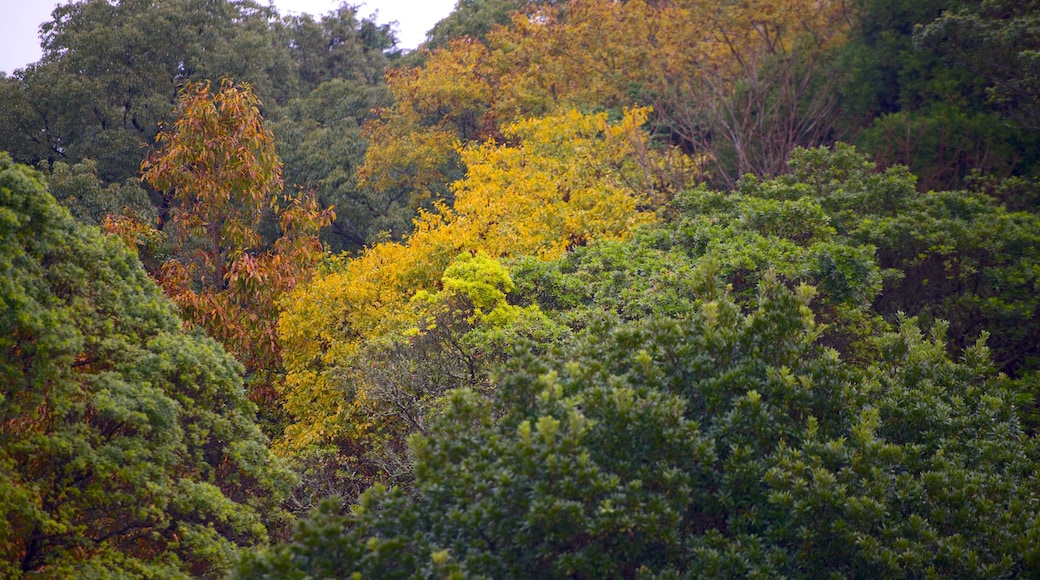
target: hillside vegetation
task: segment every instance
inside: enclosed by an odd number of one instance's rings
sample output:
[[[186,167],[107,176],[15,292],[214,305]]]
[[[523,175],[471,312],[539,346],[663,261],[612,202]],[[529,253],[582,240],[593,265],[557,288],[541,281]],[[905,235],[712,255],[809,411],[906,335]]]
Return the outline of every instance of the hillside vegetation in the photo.
[[[321,577],[1040,577],[1040,43],[1040,3],[1019,1],[641,0],[460,0],[417,52],[398,51],[392,31],[346,5],[323,16],[283,16],[253,0],[78,0],[57,8],[40,30],[44,57],[0,82],[0,312],[0,577]]]

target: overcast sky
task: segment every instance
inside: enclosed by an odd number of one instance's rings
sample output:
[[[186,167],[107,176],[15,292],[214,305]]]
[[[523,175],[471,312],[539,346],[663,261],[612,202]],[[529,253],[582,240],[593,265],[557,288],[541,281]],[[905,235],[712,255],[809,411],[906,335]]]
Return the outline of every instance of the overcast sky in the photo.
[[[50,13],[56,6],[69,3],[68,0],[0,0],[0,70],[9,74],[16,69],[37,61],[41,55],[39,44],[39,26],[50,19]],[[375,21],[382,23],[398,21],[397,34],[400,48],[414,49],[425,37],[425,33],[437,22],[449,14],[454,7],[456,0],[348,0],[346,4],[361,5],[359,15],[366,17],[375,12],[379,13]],[[342,4],[342,0],[272,0],[281,15],[292,13],[308,13],[317,16],[330,12]],[[269,0],[259,0],[259,4],[267,4]]]

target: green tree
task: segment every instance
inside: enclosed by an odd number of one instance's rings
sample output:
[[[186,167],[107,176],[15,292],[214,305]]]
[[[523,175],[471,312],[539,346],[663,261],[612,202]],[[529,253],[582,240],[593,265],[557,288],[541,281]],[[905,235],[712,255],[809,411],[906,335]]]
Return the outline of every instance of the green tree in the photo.
[[[280,46],[269,25],[277,14],[252,1],[204,0],[121,0],[117,2],[86,0],[60,5],[41,29],[43,56],[40,61],[17,72],[2,96],[11,98],[12,113],[5,115],[13,124],[0,130],[0,149],[11,149],[16,161],[34,165],[41,160],[77,163],[89,158],[97,161],[99,177],[106,183],[117,183],[136,176],[146,149],[153,140],[161,123],[171,120],[180,84],[187,80],[215,79],[227,75],[250,82],[271,103],[290,97],[295,86],[288,50]]]
[[[759,287],[757,303],[745,312],[719,287],[705,295],[701,306],[678,317],[651,316],[629,324],[601,316],[575,351],[562,356],[520,357],[506,368],[501,386],[490,399],[465,389],[449,394],[447,409],[427,435],[410,440],[416,457],[414,490],[374,488],[344,517],[330,504],[301,526],[291,544],[247,555],[237,570],[241,578],[306,576],[599,577],[665,576],[726,577],[918,576],[930,574],[972,577],[1036,574],[1035,443],[1022,435],[1005,383],[993,374],[983,345],[972,346],[958,363],[947,357],[940,328],[926,338],[910,320],[878,342],[881,355],[868,369],[857,369],[817,342],[821,332],[811,313],[812,288],[789,289],[767,277]]]
[[[459,0],[450,14],[438,22],[427,34],[423,48],[430,50],[447,46],[451,40],[468,37],[485,41],[488,33],[496,26],[506,26],[510,24],[512,12],[519,11],[531,6],[556,4],[555,0]]]
[[[1040,3],[1034,1],[1013,1],[1002,0],[971,4],[958,11],[948,11],[916,32],[914,41],[925,47],[933,47],[956,63],[988,81],[986,92],[990,104],[1005,117],[1032,129],[1040,128],[1040,27]]]
[[[285,182],[292,187],[314,192],[322,206],[335,206],[336,218],[322,234],[322,240],[331,251],[356,250],[377,241],[380,232],[405,229],[414,215],[413,208],[392,196],[378,195],[370,189],[359,187],[355,174],[368,146],[360,131],[361,124],[373,117],[372,110],[390,103],[384,76],[385,71],[397,58],[398,54],[393,48],[395,41],[389,27],[358,18],[358,8],[344,5],[316,21],[307,14],[285,19],[279,30],[294,62],[300,85],[299,95],[285,103],[271,118],[279,154],[285,166]]]
[[[384,69],[399,55],[394,48],[396,42],[389,25],[379,25],[370,19],[358,18],[359,7],[343,4],[339,8],[323,15],[317,21],[309,14],[296,15],[283,19],[281,26],[276,28],[281,36],[281,43],[288,48],[299,82],[299,95],[306,95],[323,83],[334,79],[338,79],[375,86],[383,84]]]
[[[279,506],[293,482],[292,475],[270,452],[253,418],[255,408],[244,395],[240,366],[217,343],[196,333],[185,333],[173,307],[146,274],[133,254],[118,240],[76,222],[45,190],[38,174],[0,155],[0,366],[0,575],[7,577],[162,577],[215,575],[225,568],[237,546],[266,543],[270,526],[285,525]]]
[[[919,176],[920,190],[962,188],[973,169],[1002,177],[1035,174],[1038,161],[1036,133],[1023,115],[1031,115],[1030,90],[1035,93],[1035,65],[1030,56],[1038,44],[1029,22],[1035,22],[1035,2],[964,2],[957,0],[906,2],[898,0],[860,0],[853,4],[855,17],[849,40],[836,66],[849,72],[851,82],[840,87],[842,119],[836,123],[839,133],[873,154],[881,165],[903,164]]]
[[[404,196],[384,195],[359,185],[355,171],[364,158],[368,142],[362,137],[361,125],[372,116],[371,110],[387,100],[388,94],[384,86],[369,85],[361,81],[336,78],[322,83],[306,96],[293,100],[280,110],[277,120],[271,123],[279,156],[284,164],[284,180],[291,187],[314,192],[321,205],[335,207],[336,217],[330,227],[322,232],[322,240],[330,251],[358,250],[377,241],[382,232],[404,230],[415,212]]]
[[[899,312],[916,317],[928,325],[937,320],[949,321],[949,337],[954,353],[971,345],[984,332],[989,333],[993,359],[1001,370],[1015,376],[1035,368],[1040,332],[1036,264],[1040,256],[1040,218],[1034,213],[1008,210],[1001,201],[983,192],[957,191],[917,192],[915,177],[902,166],[881,171],[850,147],[840,145],[832,151],[825,149],[803,150],[792,157],[790,174],[769,182],[748,181],[741,190],[753,196],[775,199],[814,199],[821,205],[839,236],[876,248],[876,261],[885,276],[883,287],[873,300],[874,309],[894,322]]]
[[[106,186],[97,175],[97,163],[90,159],[71,166],[64,162],[56,162],[45,169],[44,176],[48,191],[80,221],[90,225],[102,225],[107,217],[125,215],[150,224],[155,222],[157,214],[139,180],[131,179],[121,184],[111,184]]]

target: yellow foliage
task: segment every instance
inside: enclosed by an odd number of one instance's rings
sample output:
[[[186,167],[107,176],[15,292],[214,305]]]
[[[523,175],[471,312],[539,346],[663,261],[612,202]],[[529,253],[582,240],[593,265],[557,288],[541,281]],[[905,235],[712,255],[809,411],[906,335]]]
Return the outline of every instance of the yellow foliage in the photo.
[[[592,239],[619,237],[636,225],[650,221],[650,214],[637,210],[644,203],[649,184],[637,165],[631,162],[633,148],[627,139],[634,137],[641,143],[641,133],[632,133],[645,121],[646,110],[630,111],[619,125],[607,126],[605,114],[588,116],[572,111],[545,118],[525,121],[508,126],[502,131],[508,139],[521,142],[518,146],[502,146],[491,143],[467,146],[460,154],[468,168],[467,177],[453,186],[456,199],[454,210],[476,232],[481,250],[493,256],[516,254],[536,254],[547,259],[557,257],[570,245],[583,244]]]
[[[470,38],[457,41],[427,54],[426,68],[395,71],[387,78],[396,103],[367,127],[370,145],[360,172],[376,188],[400,187],[421,198],[435,183],[445,184],[446,169],[454,165],[452,137],[463,146],[501,137],[505,128],[524,119],[556,114],[570,108],[619,111],[627,107],[654,105],[660,123],[686,131],[704,128],[705,110],[716,114],[741,82],[762,83],[763,68],[769,59],[784,58],[796,52],[816,53],[841,43],[848,26],[845,3],[838,0],[744,0],[733,2],[706,0],[645,1],[573,0],[556,6],[540,6],[533,12],[515,13],[511,25],[491,31],[486,46]],[[792,84],[801,86],[805,80],[791,78]],[[718,141],[736,137],[715,135]]]
[[[410,300],[419,292],[437,290],[449,265],[460,253],[485,254],[492,258],[526,255],[556,258],[570,246],[598,239],[623,238],[634,227],[654,220],[646,205],[647,175],[633,159],[648,152],[641,127],[648,110],[629,110],[618,124],[608,124],[606,114],[585,115],[572,111],[551,117],[524,121],[508,126],[503,132],[514,145],[499,145],[492,142],[462,148],[460,153],[469,168],[466,177],[451,186],[457,199],[453,210],[439,204],[436,211],[419,213],[414,233],[402,243],[383,242],[367,249],[355,259],[336,263],[306,286],[296,289],[279,323],[287,378],[283,404],[294,420],[279,445],[284,451],[335,440],[357,445],[377,436],[381,427],[352,368],[359,348],[367,341],[404,333],[415,326],[422,313],[422,300]]]

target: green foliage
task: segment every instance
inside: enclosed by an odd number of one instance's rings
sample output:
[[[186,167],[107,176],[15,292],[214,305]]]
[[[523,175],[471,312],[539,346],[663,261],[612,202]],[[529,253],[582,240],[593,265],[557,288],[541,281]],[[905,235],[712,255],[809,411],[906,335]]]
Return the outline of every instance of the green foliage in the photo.
[[[950,341],[954,351],[969,347],[983,332],[988,332],[995,362],[1001,370],[1016,375],[1034,366],[1039,333],[1036,263],[1040,260],[1040,219],[1033,213],[1007,211],[998,199],[981,192],[963,191],[916,193],[913,176],[899,166],[880,172],[848,146],[839,146],[832,152],[822,149],[801,151],[791,159],[792,174],[761,185],[750,181],[744,188],[766,198],[813,198],[830,214],[838,233],[855,244],[875,246],[877,264],[885,274],[884,287],[874,301],[874,309],[891,320],[900,312],[915,316],[930,325],[933,320],[948,320]]]
[[[1037,96],[1035,51],[1040,44],[1034,27],[1037,17],[1036,2],[965,2],[958,0],[934,0],[911,2],[896,0],[858,0],[850,40],[838,58],[841,68],[851,72],[851,82],[841,88],[843,118],[836,127],[876,156],[881,165],[906,164],[920,179],[921,190],[961,188],[972,169],[1003,176],[1036,174],[1038,160],[1035,127]]]
[[[469,302],[474,314],[466,319],[472,324],[477,322],[495,327],[511,323],[519,314],[518,308],[506,303],[506,297],[515,287],[505,267],[482,252],[475,255],[467,253],[460,254],[451,265],[446,268],[442,277],[443,290],[435,294],[420,290],[411,301],[421,304],[425,303],[434,308],[440,303],[461,299]]]
[[[269,525],[285,525],[279,506],[293,480],[292,475],[273,457],[252,418],[256,409],[244,396],[240,366],[209,338],[183,333],[174,309],[144,272],[133,253],[119,241],[77,223],[44,189],[39,175],[0,156],[0,407],[0,575],[163,577],[217,574],[225,567],[236,546],[266,543]]]
[[[347,514],[331,503],[300,528],[294,543],[245,557],[239,575],[456,575],[481,577],[687,575],[700,577],[1025,576],[1036,573],[1035,450],[1015,408],[1037,390],[1035,373],[1013,383],[993,371],[1036,360],[1028,336],[1035,331],[1036,216],[1007,211],[993,195],[959,191],[918,194],[913,174],[899,167],[881,171],[850,147],[797,151],[789,175],[765,181],[748,177],[729,195],[698,188],[677,197],[672,222],[644,227],[630,240],[604,241],[573,248],[551,263],[524,256],[513,262],[507,279],[493,264],[467,254],[445,271],[440,293],[421,295],[417,304],[445,304],[421,324],[409,349],[446,339],[463,357],[436,358],[427,350],[363,351],[381,385],[395,384],[403,402],[421,392],[433,395],[422,422],[409,443],[414,469],[399,488],[369,490]],[[530,304],[560,330],[510,341],[515,358],[503,368],[462,365],[474,353],[476,303],[500,304],[503,298],[515,308]],[[921,315],[928,336],[900,310]],[[480,381],[451,379],[475,368]],[[931,277],[934,262],[944,263],[939,281]]]
[[[154,223],[158,213],[149,201],[148,195],[137,179],[131,179],[121,184],[113,184],[106,186],[97,175],[97,163],[91,160],[86,161],[71,166],[63,162],[57,162],[50,166],[44,175],[48,190],[58,202],[65,206],[75,218],[84,223],[99,226],[104,223],[107,216],[116,215],[131,217],[146,223]]]
[[[322,240],[330,251],[357,250],[376,241],[383,231],[406,231],[412,212],[406,201],[389,195],[381,195],[358,185],[355,173],[364,156],[367,145],[361,134],[361,124],[371,116],[370,110],[387,100],[385,86],[376,86],[359,81],[336,78],[322,83],[306,96],[289,102],[280,112],[278,119],[270,125],[276,139],[276,147],[284,164],[284,178],[288,187],[314,192],[323,207],[335,206],[336,219],[324,234]]]
[[[1036,143],[1031,135],[1023,134],[1021,128],[1006,124],[995,114],[989,112],[967,111],[959,107],[940,102],[917,110],[905,110],[885,115],[877,119],[861,134],[858,143],[886,165],[900,164],[908,166],[915,174],[921,175],[921,189],[941,189],[961,187],[972,170],[1000,176],[1009,176],[1016,172],[1035,172],[1028,165],[1036,160],[1030,151]]]
[[[1035,574],[1036,550],[1029,540],[1037,523],[1033,503],[1036,449],[1022,434],[1005,388],[993,376],[984,346],[968,349],[961,364],[948,359],[940,330],[925,339],[911,321],[878,343],[884,356],[867,371],[859,371],[816,342],[821,332],[809,309],[812,289],[789,290],[768,277],[760,284],[757,305],[746,314],[725,294],[678,318],[654,316],[630,324],[600,323],[569,357],[516,358],[491,401],[468,390],[456,390],[428,435],[411,439],[416,462],[413,492],[374,488],[344,517],[328,506],[300,528],[293,543],[246,557],[237,569],[240,577],[456,575],[460,577],[621,577],[686,574],[701,577],[941,576],[984,577]]]
[[[992,0],[987,2],[971,3],[956,11],[948,11],[916,33],[915,42],[924,47],[933,47],[960,65],[988,80],[987,96],[990,103],[1006,117],[1031,129],[1040,128],[1040,24],[1040,4],[1035,0]]]
[[[870,338],[903,313],[918,317],[926,327],[945,319],[952,353],[966,349],[985,331],[997,368],[1016,377],[1035,370],[1040,333],[1036,287],[1040,224],[1035,214],[1005,209],[1002,200],[1028,204],[1031,186],[1022,180],[979,182],[978,191],[917,193],[914,175],[899,166],[881,172],[852,148],[839,144],[835,149],[800,150],[790,159],[791,174],[768,181],[746,178],[735,192],[726,194],[698,188],[676,197],[673,223],[640,232],[632,243],[602,244],[574,250],[558,262],[518,261],[513,270],[518,304],[538,304],[546,313],[579,330],[597,310],[607,309],[630,321],[655,313],[675,315],[697,305],[690,294],[712,286],[729,288],[740,304],[754,303],[756,286],[767,272],[789,284],[810,283],[819,291],[811,307],[826,327],[823,341],[851,360],[866,363],[878,355]]]
[[[748,178],[739,192],[726,194],[698,188],[679,195],[673,205],[674,219],[668,224],[640,230],[631,242],[601,243],[573,250],[556,262],[546,263],[521,258],[514,267],[518,304],[537,304],[547,313],[572,328],[583,329],[597,313],[606,310],[629,321],[657,314],[678,316],[699,305],[696,295],[716,296],[728,287],[737,303],[751,306],[757,298],[756,288],[765,275],[776,277],[791,285],[810,283],[819,290],[812,308],[827,326],[825,341],[853,359],[868,356],[872,347],[864,340],[885,324],[869,308],[882,288],[882,272],[876,263],[874,246],[838,233],[840,221],[825,209],[821,201],[808,196],[774,200],[762,193],[777,188],[777,181],[759,182]]]
[[[450,14],[435,25],[428,33],[423,48],[431,50],[447,46],[451,40],[468,37],[486,41],[486,36],[495,26],[505,26],[510,23],[512,12],[521,10],[529,6],[548,5],[558,3],[551,0],[459,0]]]
[[[280,26],[274,27],[280,36],[282,45],[288,48],[299,84],[299,95],[307,95],[323,83],[337,79],[359,83],[372,87],[381,85],[385,67],[398,55],[393,49],[395,42],[389,24],[379,25],[369,19],[358,18],[359,6],[341,4],[338,8],[323,15],[316,20],[309,14],[295,15],[285,18]]]
[[[1040,576],[1035,428],[1040,424],[1040,248],[1037,174],[1037,2],[743,0],[736,2],[462,0],[402,69],[389,27],[358,19],[358,7],[285,18],[254,0],[84,0],[59,7],[42,30],[44,59],[0,81],[0,149],[44,169],[45,177],[0,159],[0,577],[219,576],[239,549],[261,547],[291,512],[318,508],[287,545],[244,553],[237,571],[244,577],[961,577]],[[242,368],[215,343],[184,328],[125,247],[73,221],[42,188],[40,178],[77,219],[121,234],[155,270],[184,311],[240,358],[283,452],[302,473],[300,486],[270,453],[242,387]],[[161,122],[163,151],[144,164],[154,208],[132,176]],[[360,252],[358,259],[334,258],[312,279],[322,249],[314,232],[332,221],[325,247]],[[848,146],[790,151],[839,138],[852,138],[877,157],[879,168]],[[212,99],[204,79],[220,77],[252,85],[259,97],[228,84]],[[725,193],[702,186],[675,193],[694,179],[727,185]],[[278,201],[282,178],[302,195]]]
[[[337,218],[323,236],[323,241],[332,251],[357,250],[376,241],[381,231],[406,231],[413,216],[411,209],[391,196],[381,196],[358,186],[354,172],[364,156],[367,144],[361,136],[360,125],[372,117],[372,108],[389,104],[389,94],[382,76],[397,54],[391,50],[394,41],[388,27],[358,18],[358,8],[344,5],[316,21],[307,15],[289,17],[278,30],[294,61],[300,85],[299,94],[274,111],[272,127],[279,155],[285,165],[285,181],[289,187],[314,192],[323,207],[335,206]]]

